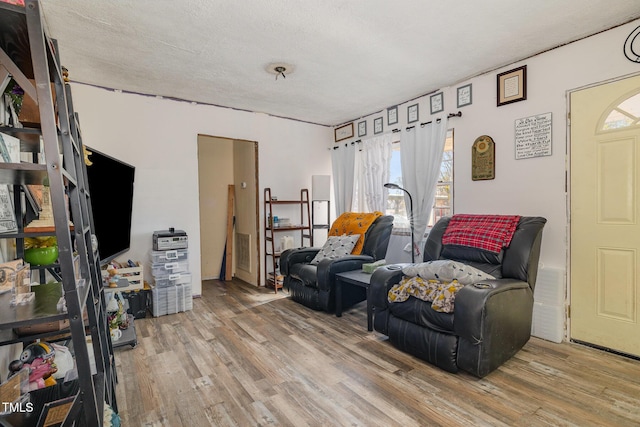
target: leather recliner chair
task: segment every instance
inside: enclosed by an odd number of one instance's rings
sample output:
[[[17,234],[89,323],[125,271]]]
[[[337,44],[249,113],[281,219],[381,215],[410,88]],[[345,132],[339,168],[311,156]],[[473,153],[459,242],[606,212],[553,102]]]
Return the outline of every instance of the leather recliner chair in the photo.
[[[349,255],[336,259],[323,259],[316,265],[309,264],[321,248],[304,248],[290,249],[283,252],[280,258],[280,270],[284,277],[283,287],[289,290],[291,299],[315,310],[331,312],[335,311],[335,274],[343,272],[361,269],[363,264],[379,260],[385,257],[393,224],[393,216],[385,215],[377,218],[366,231],[361,255]],[[366,299],[366,288],[350,286],[343,290],[342,299],[343,310]]]
[[[370,293],[373,305],[375,330],[388,336],[390,342],[400,349],[452,373],[464,370],[478,377],[484,377],[518,352],[530,338],[534,300],[533,295],[537,274],[542,234],[546,219],[541,217],[521,217],[508,247],[503,249],[499,256],[488,256],[482,250],[461,246],[442,245],[442,237],[451,218],[447,217],[438,221],[431,231],[425,244],[424,261],[448,259],[470,265],[497,278],[465,286],[456,293],[453,312],[449,313],[438,312],[432,309],[431,303],[412,297],[403,302],[388,302],[388,291],[403,278],[401,266],[389,266],[378,268],[372,276]]]

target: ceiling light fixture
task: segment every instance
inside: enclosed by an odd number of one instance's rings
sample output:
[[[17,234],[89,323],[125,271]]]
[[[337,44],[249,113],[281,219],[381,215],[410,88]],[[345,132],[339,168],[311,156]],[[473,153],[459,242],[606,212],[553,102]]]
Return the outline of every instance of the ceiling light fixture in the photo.
[[[277,80],[279,76],[286,78],[286,75],[292,73],[294,68],[291,64],[281,63],[271,63],[266,66],[266,71],[270,73],[275,75],[275,79]]]
[[[281,66],[277,66],[279,67],[275,67],[274,71],[275,71],[283,76],[283,78],[286,78],[286,76],[284,73],[286,70],[286,68]],[[278,73],[276,76],[276,81],[278,77]]]

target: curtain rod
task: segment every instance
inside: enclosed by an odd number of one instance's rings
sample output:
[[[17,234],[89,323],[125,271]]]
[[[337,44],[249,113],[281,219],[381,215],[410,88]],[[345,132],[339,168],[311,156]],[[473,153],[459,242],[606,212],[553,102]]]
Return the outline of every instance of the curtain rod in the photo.
[[[463,112],[459,111],[456,113],[449,113],[446,118],[461,117],[462,117],[462,113]],[[361,143],[363,141],[360,139],[350,142],[351,146],[357,143]],[[401,132],[401,129],[396,128],[391,130],[392,133],[396,133]],[[432,123],[432,121],[427,121],[429,122],[420,123],[420,126],[424,126]],[[333,150],[339,149],[340,145],[335,145],[337,146],[332,147]],[[410,126],[405,129],[407,130],[414,129],[415,125],[414,126]],[[438,124],[441,120],[441,118],[437,118],[436,121]],[[350,143],[345,143],[344,146],[347,147]]]
[[[463,112],[459,111],[456,113],[449,113],[447,116],[447,118],[459,117],[462,117],[462,113]],[[434,121],[427,121],[429,122],[420,123],[421,128],[422,127],[432,123]],[[414,126],[410,126],[405,129],[408,130],[415,128],[415,124]],[[438,124],[441,120],[441,118],[436,119],[436,121]]]
[[[352,141],[349,143],[345,143],[344,146],[346,147],[350,144],[352,145],[361,143],[362,141],[361,139],[357,139],[359,140]],[[396,128],[391,130],[392,133],[396,133],[401,132],[401,129]],[[335,150],[339,148],[341,144],[338,144],[328,149],[331,150],[331,149]]]

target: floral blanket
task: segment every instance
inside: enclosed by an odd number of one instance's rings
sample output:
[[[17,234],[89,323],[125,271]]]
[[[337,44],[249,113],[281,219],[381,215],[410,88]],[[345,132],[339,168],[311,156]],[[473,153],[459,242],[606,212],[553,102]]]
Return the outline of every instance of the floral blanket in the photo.
[[[411,296],[427,302],[432,302],[431,306],[435,311],[449,313],[453,312],[455,297],[458,291],[464,286],[456,280],[449,282],[441,282],[437,280],[429,279],[424,279],[418,276],[412,277],[404,276],[400,283],[396,284],[388,291],[388,302],[404,302]]]

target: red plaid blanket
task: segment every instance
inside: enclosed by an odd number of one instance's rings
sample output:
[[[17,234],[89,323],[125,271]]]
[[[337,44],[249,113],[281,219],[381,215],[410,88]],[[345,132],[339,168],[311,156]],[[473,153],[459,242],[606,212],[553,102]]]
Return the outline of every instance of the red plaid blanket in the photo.
[[[445,245],[457,245],[468,246],[482,249],[497,253],[499,253],[503,247],[508,247],[512,238],[521,216],[514,215],[510,216],[504,215],[483,215],[457,214],[452,217],[442,237],[442,243]]]

